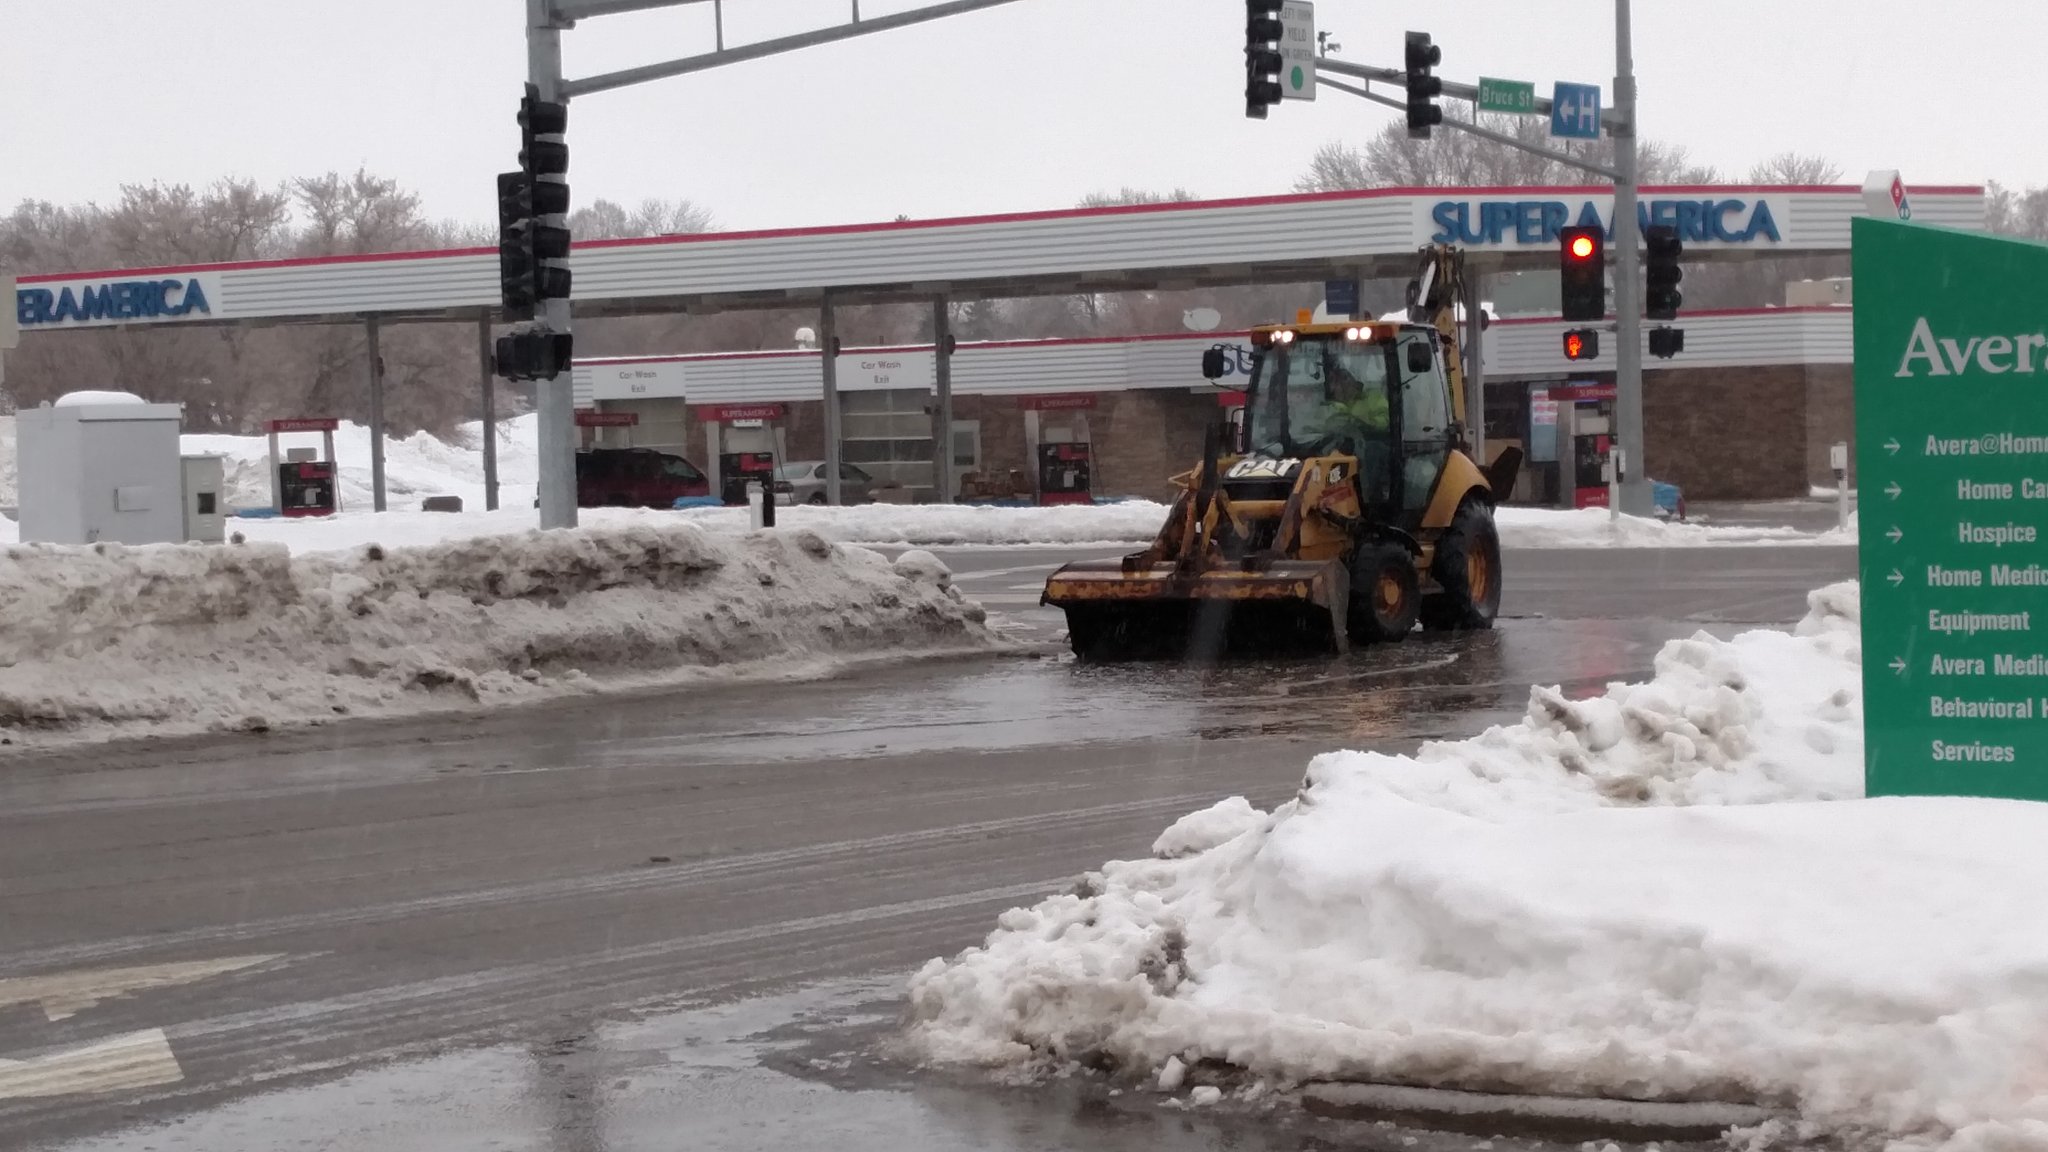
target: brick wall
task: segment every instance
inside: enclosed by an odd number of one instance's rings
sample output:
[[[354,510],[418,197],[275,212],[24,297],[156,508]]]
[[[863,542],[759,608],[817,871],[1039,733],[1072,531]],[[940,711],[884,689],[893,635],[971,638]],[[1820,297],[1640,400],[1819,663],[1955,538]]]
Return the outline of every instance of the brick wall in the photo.
[[[1653,369],[1645,372],[1645,425],[1654,477],[1682,486],[1688,500],[1746,500],[1805,496],[1811,484],[1829,482],[1828,445],[1843,439],[1853,444],[1852,370],[1846,366],[1786,366],[1742,369]],[[1212,394],[1156,389],[1101,394],[1086,418],[1095,448],[1097,494],[1169,499],[1173,493],[1168,478],[1191,467],[1201,453],[1206,428],[1223,415]],[[955,419],[979,421],[984,469],[1032,471],[1025,441],[1025,414],[1013,396],[955,396]],[[649,401],[633,442],[669,445],[680,428],[683,454],[700,462],[706,450],[702,423],[692,414],[679,421]],[[823,403],[791,402],[784,426],[791,459],[823,459]]]
[[[1808,490],[1808,447],[1809,401],[1805,366],[1735,369],[1645,371],[1644,434],[1653,478],[1679,485],[1688,500],[1743,500],[1805,496]]]
[[[1855,481],[1855,426],[1853,368],[1847,365],[1815,365],[1805,368],[1807,384],[1806,459],[1808,480],[1813,484],[1832,486],[1834,482],[1829,455],[1830,446],[1840,441],[1849,444],[1849,477],[1852,487]]]
[[[953,416],[956,421],[977,421],[979,425],[982,470],[992,472],[1023,471],[1028,478],[1033,466],[1027,457],[1024,436],[1024,414],[1014,398],[982,395],[955,395]]]
[[[1207,429],[1224,415],[1214,395],[1161,389],[1102,394],[1099,408],[1089,415],[1097,463],[1094,481],[1099,496],[1137,496],[1166,501],[1175,494],[1169,478],[1192,467],[1200,458]]]

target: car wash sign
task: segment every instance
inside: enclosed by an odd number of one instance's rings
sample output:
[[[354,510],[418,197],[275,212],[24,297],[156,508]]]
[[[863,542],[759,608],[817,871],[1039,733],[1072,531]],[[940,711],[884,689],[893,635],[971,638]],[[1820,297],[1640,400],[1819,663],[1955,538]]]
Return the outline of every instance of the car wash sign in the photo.
[[[2048,800],[2048,246],[1873,218],[1852,221],[1852,266],[1858,295],[1853,320],[1859,516],[1861,655],[1867,792],[1872,795],[1965,795]]]
[[[29,331],[211,319],[220,292],[217,273],[177,273],[150,275],[123,274],[120,278],[89,278],[20,284],[16,291],[16,319],[22,331]]]
[[[1598,226],[1613,237],[1612,196],[1566,199],[1481,198],[1440,200],[1428,206],[1430,243],[1478,248],[1555,247],[1560,229],[1569,226]],[[1771,197],[1701,196],[1643,199],[1637,204],[1638,228],[1660,225],[1674,227],[1684,245],[1711,247],[1767,247],[1781,242],[1779,223],[1788,203]]]

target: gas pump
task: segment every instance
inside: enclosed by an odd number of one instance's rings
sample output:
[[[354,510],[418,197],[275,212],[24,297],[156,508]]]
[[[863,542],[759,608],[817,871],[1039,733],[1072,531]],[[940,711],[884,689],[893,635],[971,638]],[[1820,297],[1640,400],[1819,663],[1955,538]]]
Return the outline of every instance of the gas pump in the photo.
[[[774,501],[777,463],[788,460],[785,423],[789,405],[781,402],[762,403],[693,405],[692,414],[703,424],[706,440],[706,457],[712,468],[712,489],[726,505],[745,505],[748,482],[759,482],[767,500]]]
[[[1019,398],[1026,415],[1026,433],[1034,474],[1035,500],[1039,505],[1092,504],[1094,499],[1092,476],[1092,446],[1087,413],[1096,406],[1096,395],[1089,393]]]
[[[268,451],[273,487],[272,508],[280,514],[289,517],[328,516],[339,511],[338,469],[335,461],[334,434],[339,422],[334,418],[292,418],[267,421]],[[281,460],[279,454],[279,434],[314,432],[322,432],[322,447],[317,458],[312,449],[294,448]]]
[[[747,504],[748,484],[759,484],[761,490],[772,501],[775,491],[775,457],[772,452],[724,452],[718,457],[721,498],[728,506]]]
[[[1613,385],[1584,384],[1551,390],[1550,396],[1558,402],[1556,420],[1559,479],[1559,502],[1573,508],[1607,508],[1610,499],[1609,464],[1613,454],[1612,417],[1615,390]]]
[[[1063,442],[1039,444],[1038,475],[1039,504],[1044,505],[1073,504],[1088,504],[1093,502],[1091,471],[1091,446],[1088,442]]]

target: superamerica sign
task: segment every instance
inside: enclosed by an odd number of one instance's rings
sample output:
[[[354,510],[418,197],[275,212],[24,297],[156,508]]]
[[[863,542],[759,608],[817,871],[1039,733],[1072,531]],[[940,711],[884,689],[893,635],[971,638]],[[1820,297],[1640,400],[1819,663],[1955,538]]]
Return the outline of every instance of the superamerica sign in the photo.
[[[1519,199],[1515,200],[1447,200],[1434,203],[1429,216],[1436,229],[1429,242],[1470,246],[1555,245],[1559,229],[1568,226],[1599,226],[1612,236],[1612,201]],[[1781,237],[1771,199],[1757,199],[1697,197],[1639,200],[1637,211],[1639,228],[1661,225],[1675,228],[1682,242],[1690,244],[1719,243],[1728,244],[1781,243]]]
[[[133,321],[212,316],[209,290],[217,287],[198,275],[129,279],[61,285],[56,287],[28,286],[17,287],[17,318],[20,328],[102,325]]]

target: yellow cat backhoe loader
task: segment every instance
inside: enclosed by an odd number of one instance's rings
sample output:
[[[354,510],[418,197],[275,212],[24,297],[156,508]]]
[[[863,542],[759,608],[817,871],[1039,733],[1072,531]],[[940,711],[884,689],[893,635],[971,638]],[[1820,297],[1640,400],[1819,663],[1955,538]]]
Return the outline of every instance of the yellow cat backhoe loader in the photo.
[[[1158,536],[1146,549],[1117,560],[1070,563],[1049,577],[1040,602],[1065,610],[1072,649],[1084,659],[1182,655],[1204,658],[1276,650],[1345,651],[1351,644],[1400,640],[1419,624],[1430,630],[1489,629],[1498,610],[1503,576],[1493,505],[1511,487],[1522,457],[1511,447],[1484,470],[1471,458],[1456,305],[1464,296],[1464,254],[1446,247],[1423,248],[1421,273],[1409,286],[1408,320],[1265,325],[1251,331],[1252,362],[1243,427],[1230,433],[1212,428],[1199,466],[1173,479],[1180,491]],[[1203,374],[1213,381],[1224,373],[1224,353],[1214,348],[1204,356]]]

